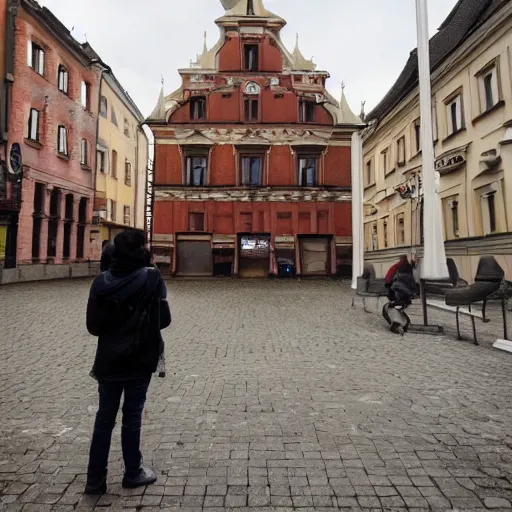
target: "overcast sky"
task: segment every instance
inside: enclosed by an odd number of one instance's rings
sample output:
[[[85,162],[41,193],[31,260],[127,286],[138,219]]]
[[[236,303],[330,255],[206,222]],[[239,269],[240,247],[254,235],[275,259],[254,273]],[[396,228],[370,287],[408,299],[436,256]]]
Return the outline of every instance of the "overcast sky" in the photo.
[[[161,75],[165,80],[165,93],[169,94],[179,86],[180,78],[176,69],[189,66],[190,59],[203,49],[203,32],[208,31],[208,47],[214,46],[220,33],[213,21],[225,12],[219,0],[41,0],[42,4],[49,8],[70,29],[74,27],[73,35],[82,43],[85,37],[107,64],[111,66],[118,79],[136,102],[144,116],[148,116],[155,106],[160,88]],[[314,57],[319,69],[329,71],[331,76],[327,86],[337,99],[340,94],[340,82],[345,81],[348,101],[355,112],[359,114],[361,101],[366,100],[367,112],[379,102],[393,84],[404,66],[410,52],[416,45],[415,0],[263,0],[266,7],[287,20],[288,24],[281,34],[288,49],[292,52],[295,42],[295,33],[299,33],[301,50],[307,58]],[[455,0],[429,0],[431,35],[435,32],[455,4]]]

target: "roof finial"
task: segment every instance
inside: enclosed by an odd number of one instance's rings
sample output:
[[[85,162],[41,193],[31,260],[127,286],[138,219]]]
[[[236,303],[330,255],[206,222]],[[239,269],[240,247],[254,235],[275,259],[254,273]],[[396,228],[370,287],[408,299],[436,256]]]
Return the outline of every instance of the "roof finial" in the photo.
[[[342,81],[341,86],[342,94],[344,94],[344,90],[346,86],[344,82],[345,81]]]
[[[299,47],[299,34],[297,31],[296,36],[296,49],[300,48]]]
[[[162,88],[164,85],[164,78],[162,74],[161,76],[161,82]]]

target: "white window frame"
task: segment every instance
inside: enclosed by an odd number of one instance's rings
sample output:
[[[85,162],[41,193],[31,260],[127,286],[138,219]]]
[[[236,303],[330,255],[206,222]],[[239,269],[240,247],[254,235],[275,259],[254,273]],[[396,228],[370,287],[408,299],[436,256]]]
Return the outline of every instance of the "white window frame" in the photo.
[[[28,65],[36,72],[42,76],[44,76],[45,54],[44,50],[41,46],[37,44],[32,41],[28,41],[27,52]]]
[[[58,68],[58,87],[60,91],[66,94],[70,93],[69,92],[69,73],[65,66],[61,64],[60,64]]]
[[[130,226],[131,220],[131,210],[129,205],[125,205],[124,208],[123,213],[124,219],[124,225],[129,226]]]
[[[40,116],[40,112],[34,108],[30,108],[29,118],[28,135],[28,139],[36,142],[40,142],[40,132],[39,128]]]
[[[58,148],[58,153],[65,156],[68,156],[68,146],[67,133],[67,129],[64,125],[59,125],[58,128],[58,143],[57,150]]]
[[[401,137],[397,139],[396,143],[397,149],[397,165],[400,166],[404,166],[406,162],[406,139],[405,135],[402,135]]]
[[[89,109],[89,102],[90,86],[87,82],[83,81],[81,82],[80,99],[81,104],[84,109]]]
[[[88,147],[88,142],[86,139],[82,139],[81,142],[81,149],[80,156],[81,154],[80,161],[81,165],[86,166],[88,165],[88,152],[89,154]]]
[[[494,107],[501,101],[499,71],[498,62],[497,60],[486,66],[483,70],[479,72],[477,76],[480,106],[480,113],[482,114],[490,110]],[[491,97],[491,105],[488,104],[487,99],[487,77],[491,77],[490,81],[491,91],[490,89]]]
[[[446,102],[447,130],[448,136],[455,134],[464,129],[465,125],[464,123],[463,100],[462,91],[458,93]],[[456,109],[455,114],[455,118],[454,120],[452,110],[454,104]]]

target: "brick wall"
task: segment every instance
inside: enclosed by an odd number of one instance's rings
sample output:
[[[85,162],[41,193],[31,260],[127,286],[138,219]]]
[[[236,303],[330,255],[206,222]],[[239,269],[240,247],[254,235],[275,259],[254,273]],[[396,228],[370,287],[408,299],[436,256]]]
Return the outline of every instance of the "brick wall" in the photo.
[[[19,143],[22,149],[24,173],[18,240],[18,262],[30,264],[32,256],[32,223],[34,188],[36,182],[44,183],[50,190],[53,186],[61,189],[63,195],[71,193],[77,201],[82,197],[88,198],[87,223],[91,222],[94,191],[94,177],[91,169],[95,169],[97,116],[100,81],[100,69],[90,66],[75,55],[58,39],[45,29],[38,20],[21,8],[16,19],[14,81],[9,129],[10,141]],[[39,45],[45,51],[44,76],[39,75],[28,64],[27,46],[33,43]],[[27,141],[30,111],[31,107],[40,111],[39,145]],[[67,132],[68,158],[63,158],[57,153],[58,125],[66,126]],[[58,90],[58,68],[61,63],[69,71],[69,90],[68,95]],[[81,81],[89,84],[89,104],[86,110],[81,104]],[[88,169],[80,163],[82,138],[88,142]],[[89,257],[89,225],[86,229],[85,260]],[[56,263],[60,263],[61,258],[57,258]]]

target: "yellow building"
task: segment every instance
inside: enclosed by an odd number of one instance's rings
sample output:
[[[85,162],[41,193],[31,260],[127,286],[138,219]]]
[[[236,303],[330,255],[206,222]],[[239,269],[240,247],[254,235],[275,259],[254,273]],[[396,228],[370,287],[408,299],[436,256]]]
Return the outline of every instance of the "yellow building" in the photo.
[[[512,279],[512,119],[512,2],[505,0],[460,0],[431,41],[432,94],[436,164],[440,176],[439,189],[442,202],[447,256],[454,259],[462,278],[473,281],[479,259],[482,255],[493,254],[504,268],[508,279]],[[378,275],[382,275],[399,256],[413,250],[421,254],[422,237],[421,148],[417,54],[415,50],[398,80],[383,100],[367,117],[368,128],[364,131],[365,235],[365,260],[373,264]]]
[[[102,244],[106,241],[112,241],[119,232],[129,227],[144,230],[145,208],[148,156],[148,139],[141,126],[144,118],[133,101],[112,73],[104,73],[101,87],[100,112],[97,144],[95,218],[98,228],[93,231],[95,256],[100,256]]]

